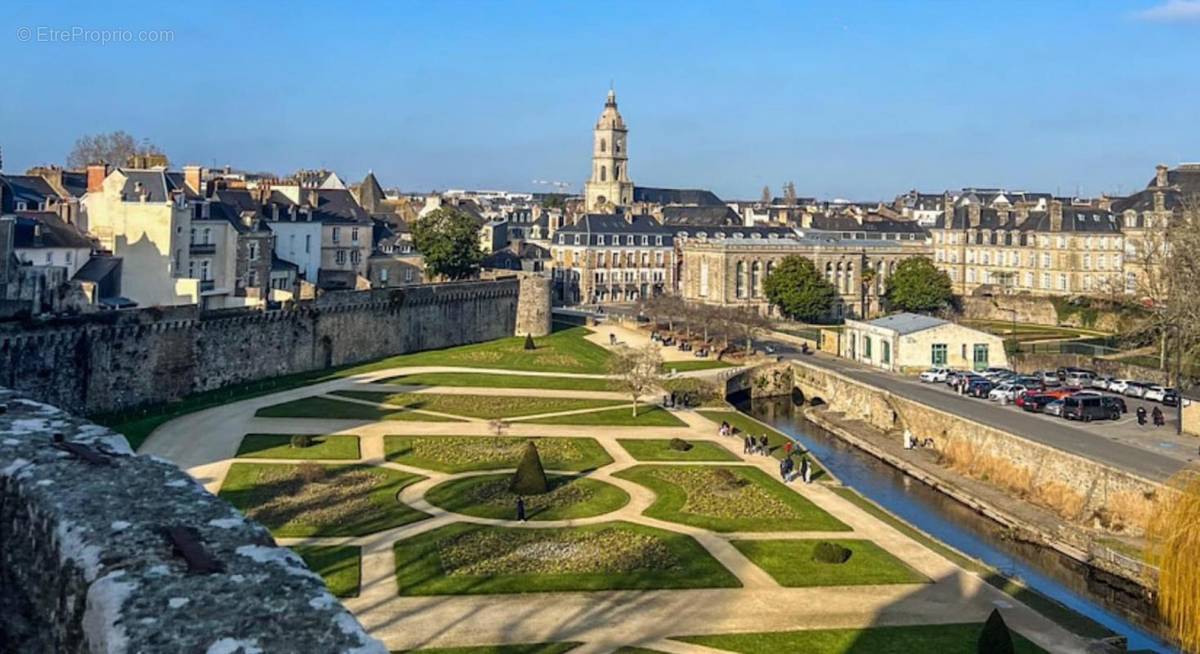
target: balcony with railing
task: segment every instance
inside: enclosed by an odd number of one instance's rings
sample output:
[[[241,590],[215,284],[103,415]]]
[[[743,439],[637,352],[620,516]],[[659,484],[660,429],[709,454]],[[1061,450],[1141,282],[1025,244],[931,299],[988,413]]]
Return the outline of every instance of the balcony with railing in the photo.
[[[194,256],[215,254],[216,244],[214,243],[191,243],[189,246],[189,253]]]

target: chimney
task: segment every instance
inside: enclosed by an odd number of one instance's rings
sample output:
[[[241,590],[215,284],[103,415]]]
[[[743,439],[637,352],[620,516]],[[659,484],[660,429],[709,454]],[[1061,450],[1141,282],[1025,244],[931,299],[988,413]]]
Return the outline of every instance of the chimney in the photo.
[[[1016,210],[1016,217],[1014,225],[1018,227],[1024,224],[1029,218],[1029,207],[1021,203]]]
[[[13,256],[16,220],[15,216],[0,216],[0,292],[5,292],[7,284],[16,279],[16,272],[13,265]]]
[[[973,202],[968,205],[968,213],[969,227],[973,229],[979,227],[981,223],[981,204]]]
[[[1155,187],[1166,187],[1168,184],[1168,166],[1159,163],[1156,167]]]
[[[148,198],[148,193],[144,186],[142,182],[138,181],[139,182],[135,182],[134,188],[134,192],[138,198],[139,202],[146,202]]]
[[[200,211],[200,220],[209,220],[211,217],[211,213],[210,202],[206,200],[200,203],[201,208]]]
[[[202,180],[203,176],[203,168],[198,165],[185,165],[183,169],[185,185],[196,194],[204,194],[203,184]]]
[[[1161,212],[1165,211],[1165,194],[1160,190],[1153,192],[1153,203],[1155,212]]]
[[[1050,230],[1053,232],[1062,232],[1063,210],[1063,205],[1060,199],[1053,199],[1050,203]]]
[[[94,163],[88,165],[86,169],[87,173],[87,192],[101,192],[103,182],[109,173],[109,166],[105,163]]]

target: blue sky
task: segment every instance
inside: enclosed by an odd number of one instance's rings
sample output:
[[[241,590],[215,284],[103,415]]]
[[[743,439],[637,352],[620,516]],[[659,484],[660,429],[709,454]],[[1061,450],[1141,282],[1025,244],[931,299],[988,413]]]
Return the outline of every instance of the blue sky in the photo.
[[[0,49],[5,71],[0,99],[0,140],[7,172],[63,159],[78,135],[120,129],[157,142],[177,165],[190,162],[289,172],[299,167],[328,167],[353,180],[373,169],[385,185],[411,190],[458,187],[540,190],[531,180],[563,180],[579,190],[589,170],[590,132],[612,79],[630,132],[631,175],[638,185],[709,187],[725,198],[757,198],[762,187],[794,180],[799,194],[866,200],[888,198],[913,187],[925,190],[990,185],[1089,194],[1144,186],[1156,164],[1200,159],[1200,0],[1152,0],[1121,2],[586,2],[327,2],[33,3],[8,1]],[[172,30],[171,43],[46,42],[36,30],[77,28],[102,30]]]

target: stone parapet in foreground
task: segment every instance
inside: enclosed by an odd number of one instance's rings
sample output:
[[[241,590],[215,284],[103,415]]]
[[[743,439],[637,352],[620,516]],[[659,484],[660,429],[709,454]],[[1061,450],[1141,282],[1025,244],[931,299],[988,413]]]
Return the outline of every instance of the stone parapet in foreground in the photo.
[[[385,654],[385,648],[371,637],[293,552],[276,546],[267,529],[249,520],[168,461],[132,454],[123,436],[0,387],[0,652],[191,652],[215,654],[286,652]],[[165,530],[176,526],[190,531],[219,572],[189,572],[189,562],[177,552]],[[86,445],[84,452],[69,452],[70,445],[55,444],[57,434],[64,443]]]

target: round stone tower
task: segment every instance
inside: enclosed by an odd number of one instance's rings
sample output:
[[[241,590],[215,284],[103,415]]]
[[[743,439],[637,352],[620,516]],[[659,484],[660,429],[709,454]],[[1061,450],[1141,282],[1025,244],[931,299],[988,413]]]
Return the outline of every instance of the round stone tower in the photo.
[[[520,336],[530,335],[537,337],[548,335],[551,331],[552,314],[551,309],[551,280],[547,277],[534,274],[519,274],[519,293],[516,318],[515,335]]]

